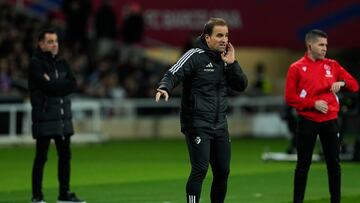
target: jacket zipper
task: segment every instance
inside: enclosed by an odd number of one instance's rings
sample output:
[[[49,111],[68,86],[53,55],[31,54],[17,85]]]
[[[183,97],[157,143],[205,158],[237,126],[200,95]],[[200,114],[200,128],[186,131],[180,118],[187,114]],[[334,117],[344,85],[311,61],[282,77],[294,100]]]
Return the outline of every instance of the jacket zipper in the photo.
[[[63,113],[61,113],[61,119],[62,130],[63,132],[61,137],[63,141],[64,139],[65,141],[64,128]],[[57,68],[56,67],[56,61],[51,64],[53,65],[55,72],[55,78],[58,79],[59,77],[59,73]],[[62,98],[60,104],[61,105],[61,109],[59,110],[63,111],[63,107]]]
[[[214,124],[213,129],[216,129],[217,127],[217,126],[219,119],[219,113],[220,97],[220,91],[221,75],[222,73],[220,69],[219,72],[219,76],[218,81],[216,85],[216,110]]]
[[[219,104],[220,106],[219,102],[220,104],[219,91],[219,86],[221,85],[217,84],[217,88],[216,95],[217,99],[216,100],[216,112],[215,117],[214,124],[213,128],[216,129],[219,119],[218,116],[219,118]]]
[[[47,99],[48,99],[46,95],[44,98],[43,108],[43,112],[46,112],[47,104],[48,103]]]
[[[56,67],[56,62],[57,61],[53,62],[53,66],[55,71],[55,78],[58,79],[59,77],[59,73],[57,68]]]

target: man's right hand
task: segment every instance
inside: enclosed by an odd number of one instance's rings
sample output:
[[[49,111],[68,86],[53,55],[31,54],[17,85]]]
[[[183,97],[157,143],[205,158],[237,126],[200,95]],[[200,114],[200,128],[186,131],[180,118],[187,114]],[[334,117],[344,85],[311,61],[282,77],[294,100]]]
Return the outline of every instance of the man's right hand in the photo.
[[[168,101],[169,97],[169,93],[168,95],[167,91],[161,89],[157,89],[156,97],[155,98],[156,102],[159,102],[162,96],[165,98],[165,101]]]
[[[325,114],[326,114],[328,110],[328,106],[326,101],[322,100],[318,100],[316,101],[315,102],[315,106],[314,104],[315,109]]]
[[[222,53],[221,55],[222,59],[225,63],[229,64],[229,65],[234,63],[235,59],[235,50],[232,44],[229,42],[227,46],[227,51]]]

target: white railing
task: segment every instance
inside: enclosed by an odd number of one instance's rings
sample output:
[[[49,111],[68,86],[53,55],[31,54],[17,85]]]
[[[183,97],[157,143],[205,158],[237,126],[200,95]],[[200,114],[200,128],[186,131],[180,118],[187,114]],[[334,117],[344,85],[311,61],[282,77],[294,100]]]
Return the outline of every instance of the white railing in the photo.
[[[99,100],[101,103],[102,108],[108,109],[112,109],[115,115],[133,119],[138,117],[136,110],[140,108],[179,108],[181,102],[180,98],[172,98],[165,102],[166,101],[155,102],[154,99],[148,98],[142,99],[127,99],[121,100],[103,99]],[[243,97],[229,98],[229,107],[233,110],[231,114],[241,114],[245,113],[243,107],[251,107],[255,108],[257,112],[265,112],[267,108],[271,107],[280,108],[284,105],[283,96],[273,96],[251,97]]]
[[[146,117],[153,117],[154,125],[159,123],[155,121],[157,119],[177,116],[180,105],[180,98],[172,98],[167,102],[163,101],[156,103],[153,98],[148,98],[146,99],[124,99],[120,100],[106,99],[73,99],[72,106],[74,123],[83,128],[75,130],[77,135],[87,135],[85,136],[74,136],[78,139],[102,140],[104,138],[103,129],[102,130],[104,120],[119,119],[127,121],[136,122],[144,116],[140,113],[137,111],[142,108],[153,109],[156,114],[152,115],[148,113]],[[0,143],[18,142],[26,140],[31,140],[31,105],[27,102],[22,104],[0,104],[0,113],[8,113],[9,120],[8,133],[4,135],[0,135]],[[231,110],[228,117],[254,118],[254,114],[260,116],[271,113],[274,115],[279,115],[279,110],[283,104],[283,98],[279,96],[269,97],[249,97],[242,96],[229,99],[229,106]],[[155,112],[160,108],[169,108],[174,110],[172,115],[166,114],[159,114]],[[16,128],[19,124],[16,122],[20,119],[17,118],[19,112],[22,113],[22,131],[19,135]],[[157,126],[153,126],[154,129],[159,127]],[[252,111],[248,111],[249,107]]]
[[[16,127],[17,113],[20,112],[29,114],[30,110],[31,110],[29,105],[25,104],[1,104],[0,107],[0,113],[8,113],[9,115],[9,127],[8,125],[9,132],[7,135],[7,136],[12,138],[16,137]],[[2,125],[4,125],[3,123]]]
[[[24,103],[8,104],[0,104],[0,113],[5,114],[4,117],[8,114],[9,123],[8,128],[8,133],[0,135],[0,143],[10,143],[27,142],[31,142],[31,107],[29,101]],[[100,111],[101,109],[100,102],[91,100],[82,100],[80,101],[75,101],[72,103],[72,107],[74,122],[86,122],[86,130],[78,132],[75,141],[96,142],[102,140],[101,127],[101,115]],[[21,132],[17,134],[18,118],[18,113],[22,113],[21,116]]]

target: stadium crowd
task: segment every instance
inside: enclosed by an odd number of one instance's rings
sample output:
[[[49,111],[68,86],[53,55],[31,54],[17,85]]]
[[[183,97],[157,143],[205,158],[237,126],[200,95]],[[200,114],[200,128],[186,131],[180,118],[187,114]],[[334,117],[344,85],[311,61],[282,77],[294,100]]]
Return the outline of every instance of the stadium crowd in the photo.
[[[94,13],[92,32],[80,24],[91,22],[87,19],[79,19],[78,14],[88,16],[88,8],[85,4],[75,8],[82,9],[73,11],[74,6],[68,6],[65,0],[62,10],[66,20],[60,21],[51,11],[46,18],[40,18],[18,9],[11,5],[0,3],[0,98],[15,97],[24,99],[28,97],[27,86],[27,68],[35,47],[37,31],[41,28],[47,26],[57,27],[63,45],[60,49],[62,56],[69,61],[78,82],[78,87],[77,95],[86,97],[103,98],[129,98],[152,97],[159,78],[169,65],[160,62],[145,56],[140,44],[144,26],[141,16],[141,11],[139,5],[130,5],[124,14],[123,27],[118,30],[115,15],[107,1]],[[138,34],[129,35],[129,32]]]

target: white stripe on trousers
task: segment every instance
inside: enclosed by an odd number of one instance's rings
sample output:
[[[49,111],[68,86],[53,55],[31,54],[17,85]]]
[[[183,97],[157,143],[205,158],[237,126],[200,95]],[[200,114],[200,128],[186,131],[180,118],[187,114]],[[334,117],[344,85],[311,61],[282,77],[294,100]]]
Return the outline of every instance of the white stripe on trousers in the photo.
[[[194,195],[189,195],[189,203],[196,203],[196,196]]]

